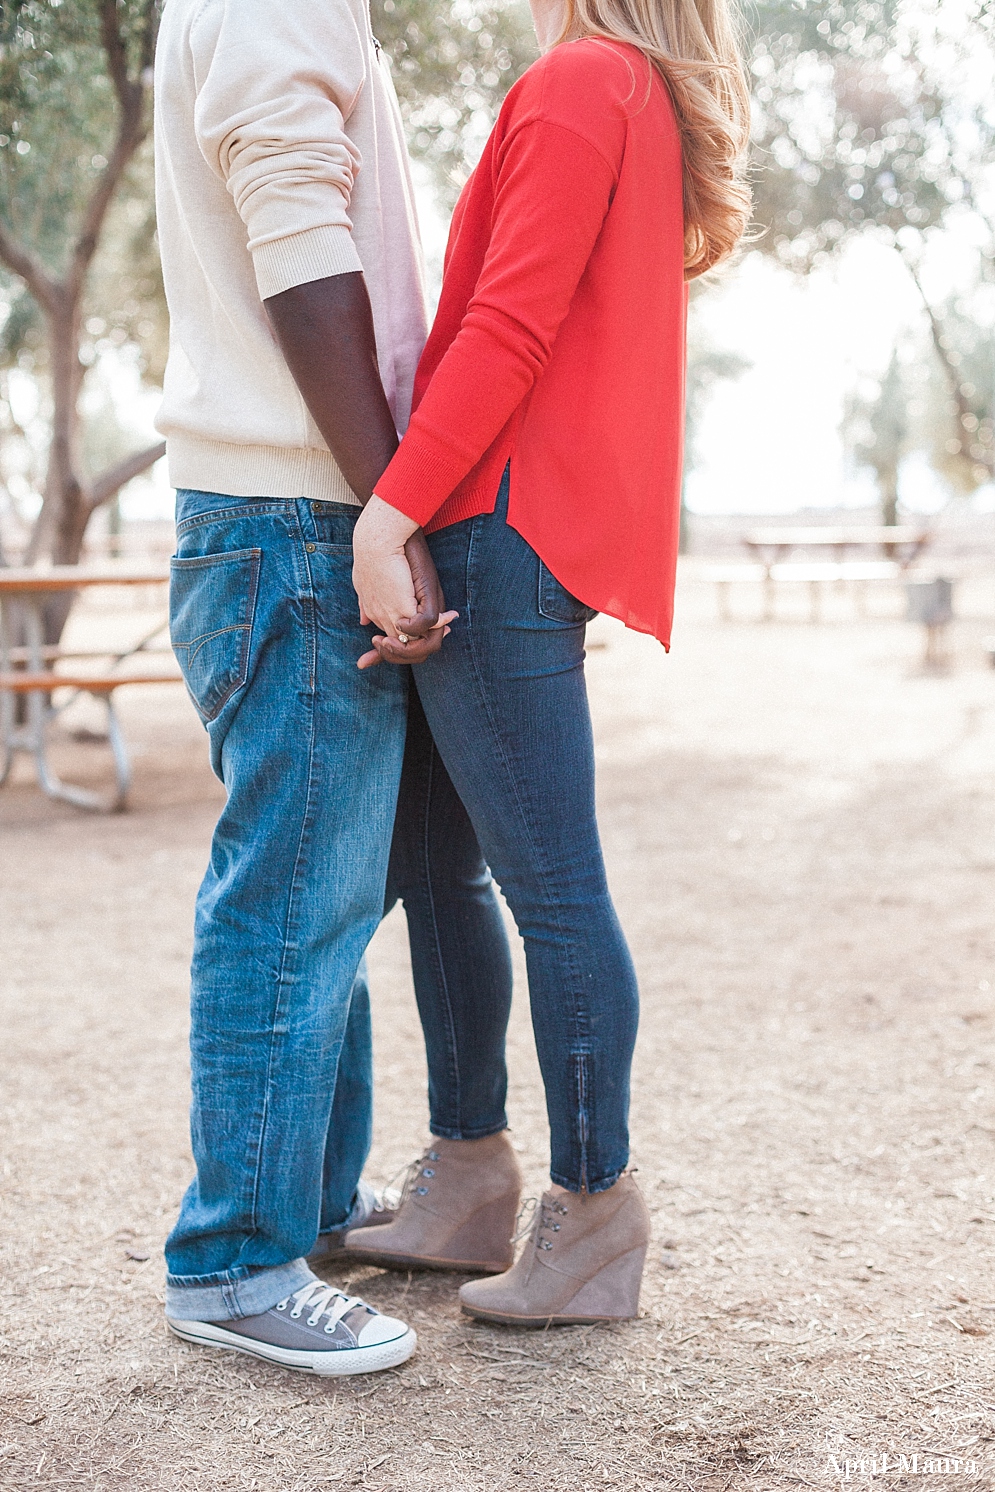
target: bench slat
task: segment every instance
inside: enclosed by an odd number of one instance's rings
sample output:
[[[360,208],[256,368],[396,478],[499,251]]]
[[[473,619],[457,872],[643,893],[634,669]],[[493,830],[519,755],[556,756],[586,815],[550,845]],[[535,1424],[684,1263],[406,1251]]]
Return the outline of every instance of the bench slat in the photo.
[[[97,693],[108,693],[124,685],[139,684],[182,683],[180,675],[151,674],[147,675],[113,675],[97,676],[18,672],[0,674],[0,689],[16,693],[49,692],[59,688],[70,688]]]
[[[40,656],[42,661],[48,662],[88,660],[101,658],[112,659],[121,656],[133,657],[138,656],[172,656],[172,649],[168,647],[153,648],[138,646],[128,654],[122,655],[117,647],[92,650],[65,650],[57,645],[43,645],[35,655],[30,648],[19,646],[10,647],[7,652],[9,662],[31,662],[35,656]]]
[[[761,565],[743,563],[709,567],[705,572],[705,578],[718,583],[762,580],[768,576],[775,581],[881,580],[898,578],[903,573],[900,566],[892,561],[851,561],[838,563],[826,562],[787,562],[774,564],[768,568]]]

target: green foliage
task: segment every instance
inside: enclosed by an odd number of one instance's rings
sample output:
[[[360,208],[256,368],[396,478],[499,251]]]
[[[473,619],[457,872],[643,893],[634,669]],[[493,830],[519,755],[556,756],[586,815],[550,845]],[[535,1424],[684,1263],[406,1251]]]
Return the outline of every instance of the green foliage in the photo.
[[[94,0],[16,0],[0,9],[0,217],[51,273],[61,274],[89,198],[112,148],[118,110],[101,43],[98,11]],[[456,0],[450,8],[423,0],[373,0],[373,27],[393,62],[394,78],[414,152],[431,166],[441,199],[450,206],[476,157],[507,88],[535,58],[536,48],[525,0]],[[135,346],[143,375],[151,383],[160,383],[165,363],[168,329],[155,234],[151,145],[146,142],[118,190],[87,285],[82,317],[81,358],[89,363],[106,347]],[[0,293],[8,302],[0,334],[0,367],[16,364],[39,373],[47,366],[44,320],[34,298],[15,276],[0,273]],[[139,0],[124,0],[119,8],[131,52],[138,46]]]
[[[894,0],[820,0],[802,5],[783,0],[762,0],[758,8],[759,31],[751,62],[753,77],[756,220],[767,230],[758,247],[805,271],[854,234],[874,227],[893,240],[910,242],[943,221],[953,203],[966,199],[995,142],[995,124],[983,107],[966,105],[958,93],[957,53],[970,47],[970,37],[940,40]]]
[[[113,151],[119,110],[101,39],[100,16],[96,0],[16,0],[0,13],[0,218],[12,234],[52,276],[63,277],[88,204]],[[86,289],[82,322],[105,328],[98,337],[84,332],[81,356],[91,362],[103,337],[115,344],[134,342],[149,379],[161,378],[166,321],[154,234],[151,152],[147,145],[132,163],[118,191]],[[0,365],[43,370],[47,359],[44,324],[37,303],[15,275],[2,276],[9,310],[0,332]],[[131,72],[144,66],[142,24],[147,8],[142,0],[119,0],[118,14]]]
[[[84,334],[81,355],[88,362],[106,348],[130,346],[136,350],[143,379],[152,386],[161,386],[168,348],[168,325],[155,221],[152,149],[151,138],[145,142],[128,171],[120,194],[111,209],[90,277],[84,317]]]
[[[67,245],[81,226],[85,205],[106,163],[114,141],[118,108],[101,41],[99,10],[93,0],[17,0],[4,6],[0,29],[0,212],[16,237],[30,246],[49,270],[59,275],[66,267]],[[118,16],[132,70],[147,62],[139,53],[147,7],[142,0],[119,0]]]
[[[903,0],[757,0],[758,34],[752,57],[757,221],[765,229],[757,248],[802,273],[825,262],[855,235],[869,232],[897,248],[921,293],[935,356],[921,352],[931,366],[922,391],[911,388],[909,367],[895,359],[870,398],[851,398],[843,426],[852,453],[876,471],[884,512],[894,512],[898,461],[909,448],[927,448],[936,470],[957,490],[969,491],[991,477],[993,466],[993,391],[991,313],[979,316],[980,304],[995,275],[995,222],[991,211],[995,126],[991,83],[995,75],[995,7],[987,0],[966,0],[962,8],[914,6]],[[929,239],[971,218],[976,226],[977,268],[975,290],[940,308],[928,304],[919,274]],[[925,411],[924,420],[908,418],[912,405]]]
[[[0,214],[18,240],[29,246],[48,271],[61,275],[66,266],[67,249],[74,231],[80,228],[86,200],[105,162],[116,131],[116,100],[104,63],[97,10],[85,0],[65,0],[57,5],[45,0],[23,0],[4,11],[0,60]]]
[[[524,0],[455,0],[448,5],[437,0],[372,0],[373,29],[393,62],[394,81],[413,154],[430,164],[441,200],[451,206],[475,161],[507,90],[538,55],[529,12]]]

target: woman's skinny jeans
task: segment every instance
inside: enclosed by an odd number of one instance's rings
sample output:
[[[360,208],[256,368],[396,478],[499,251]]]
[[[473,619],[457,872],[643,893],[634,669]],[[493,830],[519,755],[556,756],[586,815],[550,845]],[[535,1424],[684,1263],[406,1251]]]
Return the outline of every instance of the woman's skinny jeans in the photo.
[[[447,604],[461,613],[441,651],[411,671],[422,709],[413,700],[387,899],[403,898],[412,928],[416,989],[429,1060],[431,1131],[450,1138],[476,1138],[505,1128],[505,1035],[510,1005],[510,960],[484,862],[494,871],[525,943],[532,1016],[551,1129],[551,1179],[572,1191],[609,1189],[627,1165],[630,1067],[638,1019],[638,995],[632,961],[608,891],[595,815],[593,746],[583,669],[585,624],[594,614],[565,590],[507,521],[508,476],[506,471],[495,511],[460,522],[429,536]],[[434,892],[448,916],[434,918]]]

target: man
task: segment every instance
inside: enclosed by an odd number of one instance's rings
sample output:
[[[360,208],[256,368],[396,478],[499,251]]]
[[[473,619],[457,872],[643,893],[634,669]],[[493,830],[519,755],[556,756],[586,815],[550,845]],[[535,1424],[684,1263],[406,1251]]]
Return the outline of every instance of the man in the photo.
[[[395,1366],[415,1350],[413,1330],[317,1280],[306,1261],[320,1233],[327,1242],[364,1222],[372,1202],[359,1180],[370,1138],[370,1014],[361,958],[379,919],[404,742],[407,669],[355,666],[370,645],[351,583],[351,530],[404,429],[426,324],[414,205],[396,98],[361,0],[168,0],[156,64],[158,230],[173,333],[159,426],[167,438],[171,480],[179,493],[170,613],[174,647],[210,738],[212,764],[228,790],[197,904],[192,991],[193,1145],[197,1171],[167,1245],[166,1319],[179,1336],[319,1373],[353,1373]],[[417,663],[440,645],[445,622],[427,549],[420,534],[407,549],[419,609],[387,657]]]

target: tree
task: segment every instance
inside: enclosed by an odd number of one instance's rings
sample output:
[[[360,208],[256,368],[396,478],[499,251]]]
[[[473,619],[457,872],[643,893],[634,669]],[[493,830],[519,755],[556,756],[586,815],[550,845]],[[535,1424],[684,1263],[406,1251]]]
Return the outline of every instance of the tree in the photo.
[[[978,358],[976,320],[965,305],[943,307],[932,304],[923,286],[923,263],[931,239],[968,215],[980,228],[979,281],[991,282],[995,241],[989,180],[995,149],[995,121],[989,87],[979,79],[979,60],[986,60],[985,77],[995,76],[992,6],[985,0],[968,0],[957,21],[949,22],[939,9],[916,9],[897,0],[820,0],[800,6],[785,0],[761,0],[759,36],[752,56],[757,161],[756,217],[766,230],[757,247],[800,273],[824,263],[858,234],[872,233],[896,249],[920,294],[932,344],[949,386],[949,427],[943,445],[947,475],[955,464],[960,488],[975,486],[993,475],[993,382],[963,377],[965,361]],[[885,509],[895,511],[888,492],[884,492]]]
[[[135,348],[147,381],[160,381],[165,359],[167,322],[155,238],[151,153],[148,138],[151,71],[158,0],[12,0],[0,8],[0,267],[7,269],[7,314],[0,332],[0,370],[17,366],[45,380],[50,392],[50,438],[41,512],[27,552],[30,560],[46,552],[63,564],[78,560],[87,523],[95,510],[162,454],[161,442],[91,471],[86,452],[108,441],[85,440],[80,395],[87,369],[107,348]],[[459,0],[448,10],[424,0],[374,0],[374,26],[393,60],[395,80],[416,153],[430,164],[443,197],[452,201],[494,117],[501,96],[536,54],[526,6]],[[0,430],[8,445],[22,437],[7,402]]]
[[[845,444],[856,461],[874,470],[881,499],[881,516],[883,524],[892,525],[898,523],[898,482],[900,466],[910,447],[909,417],[911,400],[905,371],[895,347],[884,377],[868,389],[858,388],[847,400],[843,424]]]
[[[372,0],[373,28],[392,60],[394,79],[413,154],[425,160],[432,169],[441,200],[451,206],[477,158],[507,90],[538,55],[529,12],[522,0],[456,0],[448,7],[435,0]]]
[[[966,296],[954,296],[936,309],[926,303],[930,336],[942,373],[942,385],[934,391],[934,406],[939,405],[947,418],[934,421],[931,430],[932,463],[956,491],[968,494],[993,476],[993,404],[995,400],[995,334],[990,315],[982,320],[979,291],[991,287],[982,285]]]
[[[10,0],[0,15],[0,262],[19,282],[2,332],[6,360],[23,360],[48,377],[51,405],[51,433],[41,508],[28,557],[48,552],[57,563],[77,563],[91,514],[163,454],[162,442],[135,452],[88,478],[83,467],[79,397],[96,337],[107,331],[154,343],[156,291],[148,159],[141,151],[149,131],[151,74],[158,15],[157,0]],[[143,297],[154,309],[142,327]],[[143,247],[146,285],[141,286]]]

